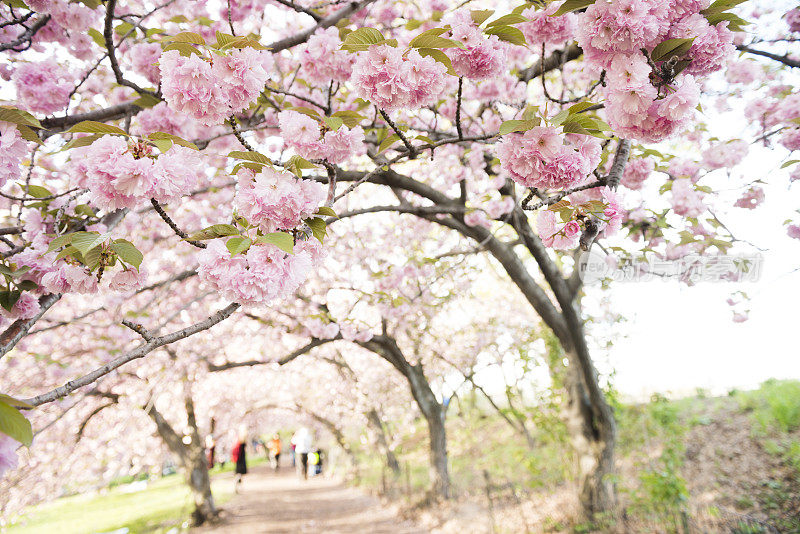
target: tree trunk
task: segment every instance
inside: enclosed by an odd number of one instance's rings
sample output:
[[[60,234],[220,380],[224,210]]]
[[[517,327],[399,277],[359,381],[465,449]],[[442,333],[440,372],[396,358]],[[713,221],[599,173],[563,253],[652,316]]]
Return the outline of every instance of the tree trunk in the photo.
[[[374,441],[380,453],[384,456],[387,467],[392,470],[394,476],[400,476],[400,468],[399,463],[393,451],[390,447],[386,436],[386,432],[381,418],[376,409],[374,408],[366,412],[366,416],[374,437]]]
[[[579,483],[579,497],[583,513],[586,519],[593,520],[596,515],[612,511],[616,504],[616,490],[613,478],[615,467],[614,453],[616,441],[616,427],[612,412],[605,400],[590,402],[580,371],[577,366],[571,363],[566,379],[568,394],[566,422],[572,445],[578,459]]]
[[[199,437],[194,416],[193,404],[187,396],[186,403],[187,413],[190,425],[192,429],[191,441],[189,445],[184,444],[180,435],[176,432],[165,418],[152,404],[146,408],[147,413],[155,423],[159,435],[173,454],[177,456],[187,484],[191,489],[195,505],[192,515],[192,522],[194,526],[200,525],[217,516],[218,512],[213,498],[204,447]]]
[[[192,447],[192,449],[200,449],[191,451],[191,458],[187,458],[183,466],[187,483],[191,489],[193,496],[195,508],[192,514],[192,523],[195,525],[200,525],[217,516],[218,512],[211,491],[211,482],[203,447]]]
[[[414,365],[409,364],[407,378],[411,386],[412,393],[427,423],[429,432],[429,471],[431,483],[432,495],[446,499],[450,497],[450,477],[449,477],[444,407],[437,401],[424,374],[420,364]]]
[[[426,416],[429,431],[430,443],[430,463],[429,470],[433,494],[447,499],[450,495],[450,479],[449,475],[444,411],[440,408],[437,412]]]

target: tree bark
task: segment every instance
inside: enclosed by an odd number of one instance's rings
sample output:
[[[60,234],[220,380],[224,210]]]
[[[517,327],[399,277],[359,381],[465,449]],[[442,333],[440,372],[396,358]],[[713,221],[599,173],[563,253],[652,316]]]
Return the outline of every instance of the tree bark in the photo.
[[[412,392],[422,413],[426,420],[429,432],[429,475],[431,483],[431,492],[435,496],[447,499],[450,495],[450,479],[448,465],[447,445],[444,408],[436,399],[422,371],[421,364],[413,366],[409,365],[409,373],[407,377],[411,385]]]
[[[604,399],[602,404],[590,401],[580,369],[572,363],[575,359],[568,354],[570,365],[566,378],[566,386],[568,391],[566,411],[566,423],[571,442],[578,461],[579,485],[579,498],[583,514],[586,519],[593,520],[597,515],[613,510],[616,505],[616,489],[612,475],[615,471],[616,425],[610,408]]]
[[[399,463],[393,451],[390,447],[386,436],[386,432],[381,418],[376,409],[373,408],[365,413],[366,417],[373,434],[375,443],[381,455],[384,456],[387,467],[392,471],[395,476],[400,476],[400,468]]]
[[[159,435],[166,444],[171,452],[177,456],[187,484],[191,490],[195,506],[192,516],[192,522],[195,526],[200,525],[216,517],[218,513],[211,491],[210,477],[208,471],[203,444],[200,440],[194,415],[193,404],[187,395],[186,405],[192,439],[189,445],[184,444],[181,437],[163,416],[153,405],[146,407],[147,413],[155,423]]]

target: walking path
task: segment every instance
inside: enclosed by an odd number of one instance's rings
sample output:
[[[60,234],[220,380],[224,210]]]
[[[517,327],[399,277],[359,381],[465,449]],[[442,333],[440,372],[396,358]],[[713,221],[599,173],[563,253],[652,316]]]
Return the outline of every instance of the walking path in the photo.
[[[267,466],[258,466],[245,476],[240,493],[225,505],[221,523],[192,530],[195,534],[252,534],[259,533],[282,534],[312,533],[339,534],[367,533],[374,534],[424,534],[426,531],[398,518],[393,511],[382,506],[378,500],[335,480],[315,477],[306,481],[299,479],[291,468],[287,467],[276,473]],[[226,475],[232,484],[232,475]]]

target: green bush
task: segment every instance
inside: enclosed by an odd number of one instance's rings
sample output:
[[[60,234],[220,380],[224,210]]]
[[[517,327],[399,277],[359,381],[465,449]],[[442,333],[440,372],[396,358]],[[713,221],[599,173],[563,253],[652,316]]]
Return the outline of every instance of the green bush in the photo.
[[[754,417],[762,432],[768,432],[771,428],[784,432],[790,432],[800,427],[800,381],[780,381],[772,379],[763,383],[761,387],[757,390],[738,394],[741,408],[753,412]]]

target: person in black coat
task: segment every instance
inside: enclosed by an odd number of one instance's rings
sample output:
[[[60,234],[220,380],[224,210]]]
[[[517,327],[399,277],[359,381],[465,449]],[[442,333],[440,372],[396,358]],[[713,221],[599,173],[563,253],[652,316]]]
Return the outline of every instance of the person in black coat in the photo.
[[[247,474],[246,449],[246,439],[240,438],[232,450],[232,460],[235,465],[235,493],[239,493],[239,487],[241,484],[243,475]]]

